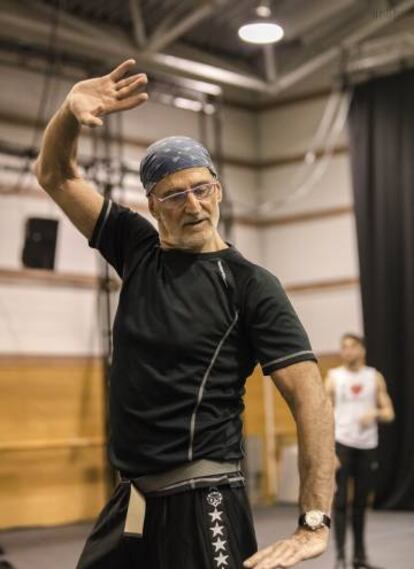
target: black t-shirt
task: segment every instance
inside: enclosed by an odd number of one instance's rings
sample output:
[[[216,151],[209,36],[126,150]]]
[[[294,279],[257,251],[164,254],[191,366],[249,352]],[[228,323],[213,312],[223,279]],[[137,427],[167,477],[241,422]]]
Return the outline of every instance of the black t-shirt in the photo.
[[[315,360],[307,336],[278,280],[266,270],[248,261],[233,247],[212,253],[191,253],[178,250],[163,250],[160,246],[158,234],[154,227],[140,215],[111,201],[105,201],[90,242],[116,270],[123,282],[113,330],[113,359],[110,376],[110,455],[114,466],[127,476],[134,477],[159,471],[201,458],[221,461],[238,460],[243,457],[241,417],[245,381],[259,362],[265,374],[300,361]]]

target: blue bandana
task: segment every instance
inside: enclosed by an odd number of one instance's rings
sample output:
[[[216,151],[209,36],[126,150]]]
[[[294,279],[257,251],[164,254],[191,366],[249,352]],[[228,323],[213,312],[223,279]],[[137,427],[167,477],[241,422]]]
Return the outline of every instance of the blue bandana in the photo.
[[[170,174],[187,168],[204,167],[208,168],[213,175],[217,178],[217,173],[211,158],[207,150],[202,144],[191,138],[182,136],[172,136],[153,143],[148,149],[140,164],[140,177],[147,196],[158,182]]]

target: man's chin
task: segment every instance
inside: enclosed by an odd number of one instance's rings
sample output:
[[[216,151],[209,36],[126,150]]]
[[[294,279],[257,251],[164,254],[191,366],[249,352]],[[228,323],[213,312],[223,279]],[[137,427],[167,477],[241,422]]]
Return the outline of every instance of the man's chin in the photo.
[[[199,231],[189,232],[182,236],[181,245],[184,248],[188,250],[201,251],[206,248],[211,239],[211,232],[207,230],[202,231],[198,230]]]

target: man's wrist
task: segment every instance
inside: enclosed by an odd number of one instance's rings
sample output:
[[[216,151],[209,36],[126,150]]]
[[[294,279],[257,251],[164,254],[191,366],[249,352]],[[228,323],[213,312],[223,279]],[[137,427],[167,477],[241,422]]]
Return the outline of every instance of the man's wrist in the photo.
[[[331,529],[326,526],[323,526],[315,530],[310,530],[300,526],[298,526],[295,532],[295,534],[300,535],[314,535],[325,536],[329,535]]]
[[[321,510],[317,509],[313,509],[304,512],[300,514],[298,522],[299,527],[300,527],[307,531],[315,531],[321,528],[325,527],[329,529],[331,525],[331,518],[328,514]]]
[[[62,119],[66,122],[71,124],[71,126],[76,126],[80,130],[81,125],[78,119],[72,110],[70,100],[70,93],[69,93],[60,108],[60,112]]]

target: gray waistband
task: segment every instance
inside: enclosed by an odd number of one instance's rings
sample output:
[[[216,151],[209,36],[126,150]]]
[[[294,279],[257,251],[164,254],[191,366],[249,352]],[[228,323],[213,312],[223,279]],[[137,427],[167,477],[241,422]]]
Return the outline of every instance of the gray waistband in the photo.
[[[193,479],[197,479],[235,473],[240,471],[240,462],[220,462],[202,459],[178,467],[161,473],[143,476],[133,479],[134,485],[143,493],[155,492],[163,490],[167,490],[173,486]]]

